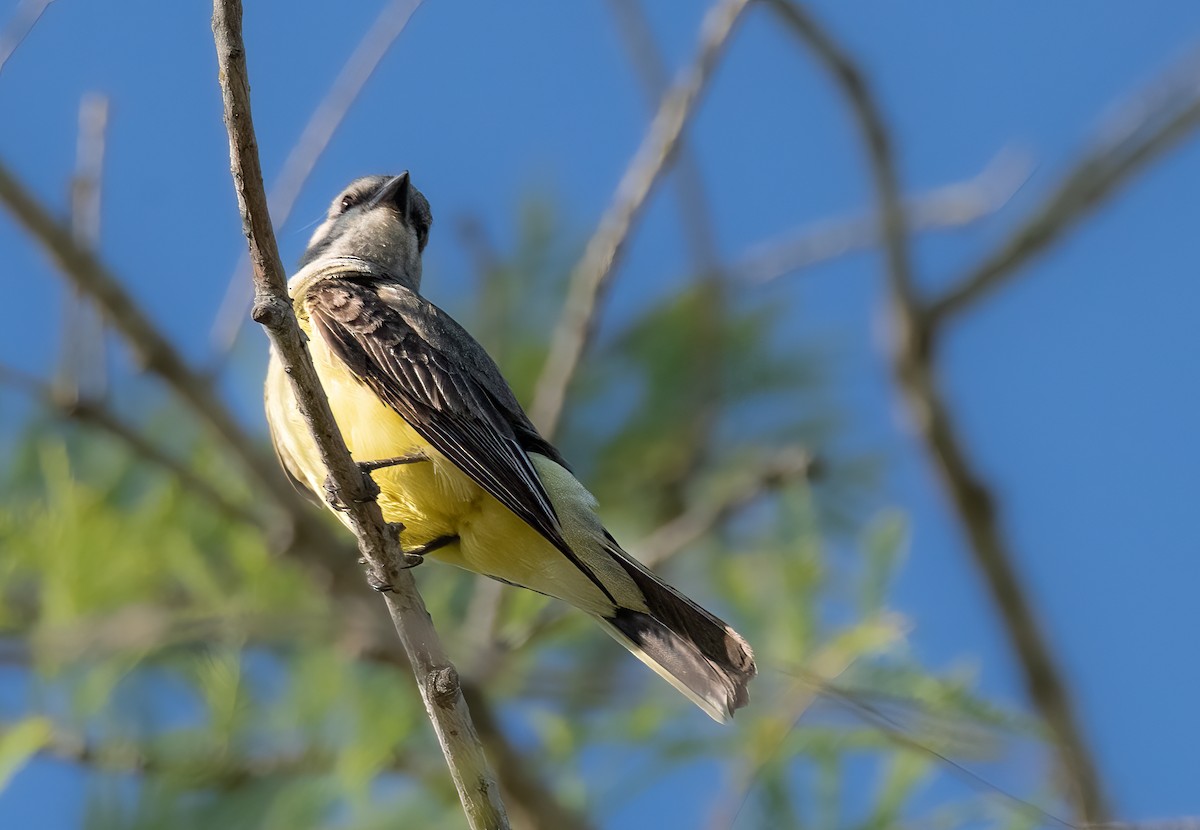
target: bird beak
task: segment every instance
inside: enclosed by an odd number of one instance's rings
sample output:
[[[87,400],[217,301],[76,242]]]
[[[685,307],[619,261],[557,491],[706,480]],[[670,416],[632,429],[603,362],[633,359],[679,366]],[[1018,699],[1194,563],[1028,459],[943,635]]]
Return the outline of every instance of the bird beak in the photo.
[[[369,207],[374,207],[380,204],[390,202],[396,206],[402,216],[409,216],[410,180],[408,170],[389,180],[384,184],[371,200]]]

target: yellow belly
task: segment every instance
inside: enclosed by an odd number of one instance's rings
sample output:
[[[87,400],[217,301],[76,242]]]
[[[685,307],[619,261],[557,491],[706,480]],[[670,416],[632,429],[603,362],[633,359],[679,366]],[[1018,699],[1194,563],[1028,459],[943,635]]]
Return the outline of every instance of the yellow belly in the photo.
[[[458,535],[461,528],[490,496],[427,442],[392,409],[385,404],[368,388],[354,378],[323,349],[313,348],[314,362],[347,445],[356,461],[372,461],[422,452],[430,460],[379,469],[372,474],[381,491],[378,501],[386,520],[405,525],[403,540],[406,548],[422,545],[442,536]]]
[[[356,461],[378,460],[421,452],[430,460],[379,469],[372,474],[381,491],[378,501],[386,520],[403,524],[402,544],[405,549],[414,549],[441,537],[457,537],[459,541],[437,549],[430,557],[567,600],[576,606],[604,615],[613,605],[560,551],[436,450],[324,348],[317,337],[309,341],[314,364],[347,445]],[[568,472],[547,459],[534,455],[532,459],[564,524],[565,536],[577,553],[592,562],[605,582],[626,592],[628,579],[608,556],[593,551],[602,535],[590,496]],[[295,404],[288,378],[277,360],[272,360],[268,373],[266,404],[274,441],[285,464],[315,493],[322,495],[326,472],[307,428]]]

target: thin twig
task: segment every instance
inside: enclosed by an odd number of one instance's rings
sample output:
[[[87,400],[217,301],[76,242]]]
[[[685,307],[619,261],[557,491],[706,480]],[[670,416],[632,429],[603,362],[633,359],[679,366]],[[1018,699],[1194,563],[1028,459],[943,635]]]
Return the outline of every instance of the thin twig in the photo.
[[[364,87],[406,26],[422,0],[393,0],[385,6],[346,61],[327,93],[312,113],[299,138],[287,157],[270,193],[269,205],[273,221],[281,227],[286,223],[304,186],[324,151]],[[247,320],[252,298],[249,259],[243,251],[232,274],[210,335],[214,354],[212,373],[217,373],[232,351]]]
[[[968,180],[952,183],[907,199],[904,207],[909,233],[950,229],[972,224],[1003,209],[1028,180],[1033,170],[1032,157],[1006,148],[992,159],[978,175]],[[753,282],[767,282],[854,252],[872,248],[880,244],[877,215],[860,215],[827,220],[789,234],[784,238],[755,245],[740,261],[728,265],[727,271],[735,278]]]
[[[663,481],[664,497],[670,502],[680,503],[688,482],[707,461],[713,444],[712,434],[720,418],[723,398],[722,372],[717,370],[726,346],[722,339],[727,329],[724,320],[728,308],[727,273],[721,266],[717,245],[717,228],[701,169],[686,139],[681,136],[671,173],[683,235],[689,252],[691,274],[698,283],[693,317],[689,324],[691,359],[681,388],[693,413],[686,426],[682,453]],[[670,79],[665,60],[658,47],[640,0],[609,0],[609,5],[639,80],[645,102],[653,114],[669,90]]]
[[[126,423],[100,402],[78,396],[69,391],[61,392],[33,377],[7,366],[0,365],[0,382],[17,386],[66,418],[95,427],[113,436],[123,443],[136,455],[167,472],[175,478],[184,490],[193,494],[208,503],[224,516],[235,521],[263,527],[263,520],[246,507],[229,499],[217,488],[202,478],[182,461],[173,457],[146,439],[138,428]]]
[[[231,790],[272,777],[289,778],[327,774],[337,767],[338,757],[336,751],[317,745],[313,745],[285,753],[257,756],[233,756],[225,746],[206,747],[194,741],[187,741],[187,749],[161,749],[136,740],[103,739],[80,732],[74,733],[54,724],[44,739],[38,752],[41,757],[101,770],[174,777],[188,781],[191,786]],[[437,783],[429,779],[428,766],[412,753],[399,749],[385,762],[388,770],[412,776],[432,788]],[[0,726],[0,738],[16,725]]]
[[[602,218],[572,275],[564,309],[552,336],[548,358],[536,385],[531,418],[545,436],[552,438],[560,421],[568,389],[594,329],[597,313],[612,271],[649,196],[678,147],[685,128],[711,78],[729,37],[750,0],[719,0],[704,17],[698,53],[667,94],[619,184],[613,201]]]
[[[91,297],[105,314],[109,323],[121,334],[143,367],[160,378],[211,428],[251,477],[261,497],[282,509],[293,525],[293,536],[303,536],[331,549],[338,547],[336,538],[281,474],[274,460],[263,452],[260,445],[248,435],[217,396],[213,386],[188,365],[173,344],[155,325],[124,288],[120,280],[89,250],[77,244],[69,230],[52,216],[0,161],[0,199],[14,216],[45,249],[74,287]]]
[[[759,498],[792,482],[804,479],[811,475],[815,465],[812,457],[805,449],[781,449],[775,456],[715,502],[696,505],[658,528],[631,548],[639,553],[639,558],[647,567],[657,568],[700,539],[706,536],[740,510]]]
[[[84,95],[80,104],[76,170],[71,187],[71,226],[75,239],[81,246],[93,250],[99,250],[101,211],[101,189],[109,104],[107,96],[100,94]],[[96,400],[103,396],[106,384],[106,359],[103,321],[93,303],[76,289],[68,293],[62,331],[63,340],[58,384],[65,393]]]
[[[324,464],[342,495],[359,547],[378,584],[392,587],[383,594],[415,675],[425,707],[444,754],[470,826],[477,830],[509,827],[498,789],[461,692],[458,674],[446,656],[410,572],[399,567],[401,558],[396,531],[385,524],[379,505],[370,495],[363,475],[354,464],[321,387],[292,308],[268,212],[251,113],[240,0],[214,0],[213,28],[230,148],[232,174],[254,271],[255,298],[253,318],[264,326],[290,378],[298,407],[310,428]]]
[[[843,639],[833,638],[811,658],[808,676],[797,681],[779,701],[775,709],[759,716],[774,727],[769,731],[762,730],[762,734],[771,734],[774,738],[768,742],[760,742],[753,751],[746,753],[732,772],[725,791],[712,811],[709,826],[717,830],[733,830],[741,813],[748,801],[755,784],[767,767],[778,755],[804,716],[817,700],[821,685],[833,682],[866,654],[849,647]],[[902,628],[900,619],[885,617],[876,622],[884,635],[875,649],[879,649],[900,639]]]
[[[889,135],[880,109],[874,100],[864,77],[853,60],[801,5],[790,0],[771,0],[771,4],[791,30],[799,37],[833,79],[847,100],[867,149],[868,164],[878,203],[878,224],[884,247],[885,260],[893,287],[904,303],[913,304],[912,272],[908,248],[907,221]]]
[[[806,10],[791,0],[770,0],[784,21],[829,72],[851,108],[866,145],[880,216],[891,297],[890,310],[894,332],[893,359],[896,378],[933,463],[949,494],[970,540],[970,549],[996,603],[1021,666],[1030,698],[1055,738],[1059,766],[1076,811],[1084,822],[1106,821],[1107,810],[1097,770],[1076,718],[1063,674],[1052,655],[1013,564],[1014,557],[997,523],[993,496],[969,461],[933,372],[927,314],[920,307],[915,296],[903,205],[888,135],[881,112],[856,64]]]
[[[1055,242],[1149,164],[1176,146],[1200,126],[1200,83],[1196,79],[1196,69],[1200,59],[1193,59],[1184,84],[1171,79],[1164,94],[1144,93],[1142,99],[1149,102],[1121,132],[1101,141],[1077,162],[1050,195],[992,252],[955,282],[954,287],[928,307],[929,327],[941,325],[1017,274],[1024,265]]]
[[[824,683],[821,689],[821,694],[843,706],[882,734],[895,744],[929,756],[941,764],[970,785],[979,789],[988,796],[999,800],[1015,813],[1040,824],[1048,823],[1065,828],[1076,827],[1030,801],[1020,798],[1009,791],[994,784],[962,763],[952,758],[944,752],[912,736],[885,712],[860,696],[841,690],[836,683]]]
[[[692,272],[700,276],[713,272],[719,260],[716,245],[716,225],[700,167],[687,141],[681,138],[674,162],[673,181],[682,228],[690,254]],[[665,61],[655,42],[650,26],[639,0],[609,0],[609,5],[641,86],[643,97],[652,112],[660,105],[669,88],[670,78]]]
[[[0,34],[0,73],[8,61],[32,30],[53,0],[24,0],[18,6],[12,20]]]
[[[718,270],[713,223],[699,168],[682,140],[682,120],[677,138],[675,183],[681,220],[691,253],[693,272],[703,277],[716,275]],[[652,107],[665,106],[668,89],[667,71],[636,0],[611,0],[610,5],[630,54],[648,104]],[[488,674],[493,660],[502,648],[494,641],[496,624],[502,608],[504,587],[493,580],[479,579],[470,604],[465,628],[474,638],[472,674]],[[495,269],[495,258],[482,234],[482,229],[477,221],[463,221],[459,232],[474,256],[479,274],[485,275]],[[716,384],[718,373],[710,371],[711,361],[704,359],[703,349],[715,345],[713,334],[717,326],[697,326],[704,333],[696,361],[705,384]],[[692,422],[697,431],[710,425],[713,419],[699,414]],[[665,165],[669,150],[663,153],[661,164]],[[719,300],[714,297],[713,304],[719,306]],[[538,404],[534,402],[535,419]]]

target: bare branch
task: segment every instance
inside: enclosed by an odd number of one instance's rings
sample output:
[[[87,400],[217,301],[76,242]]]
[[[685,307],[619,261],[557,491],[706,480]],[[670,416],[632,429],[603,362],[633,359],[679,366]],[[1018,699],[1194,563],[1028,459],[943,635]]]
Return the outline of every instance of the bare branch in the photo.
[[[878,204],[878,224],[884,244],[884,254],[893,289],[904,304],[911,306],[914,302],[906,217],[890,139],[881,110],[857,65],[842,48],[799,3],[788,0],[770,0],[772,6],[795,35],[801,40],[831,77],[849,104],[859,131],[866,146],[869,168]]]
[[[719,260],[716,245],[715,223],[699,165],[687,142],[681,138],[675,161],[674,182],[682,229],[691,253],[691,271],[697,275],[716,274],[716,265]],[[609,0],[610,7],[642,88],[643,98],[652,111],[660,105],[669,88],[670,77],[663,56],[658,48],[639,0]]]
[[[71,227],[78,245],[98,251],[101,214],[101,187],[109,104],[107,96],[97,94],[84,95],[80,104],[76,170],[71,187]],[[64,390],[71,390],[76,397],[101,398],[106,385],[106,370],[104,325],[93,303],[76,289],[69,293],[65,310],[59,383]]]
[[[684,452],[663,484],[668,499],[679,500],[687,481],[704,463],[710,451],[712,432],[719,419],[723,394],[721,373],[710,368],[719,364],[724,344],[720,335],[725,329],[722,320],[728,305],[726,288],[727,272],[720,265],[715,221],[700,167],[685,138],[680,137],[672,177],[683,234],[690,254],[692,277],[700,282],[691,330],[691,349],[693,354],[686,385],[694,415],[686,426],[687,438]],[[652,112],[660,105],[669,88],[668,71],[639,0],[608,0],[641,86],[644,99]]]
[[[660,527],[631,547],[647,567],[658,568],[689,546],[710,533],[737,512],[762,496],[795,481],[805,479],[813,473],[816,464],[808,451],[798,448],[780,450],[775,456],[715,502],[695,506]]]
[[[184,489],[198,497],[232,520],[263,527],[263,520],[246,507],[229,499],[217,488],[201,477],[180,460],[173,457],[146,439],[136,427],[126,423],[101,403],[87,398],[80,398],[71,391],[60,392],[49,385],[7,366],[0,365],[0,381],[19,387],[64,417],[95,427],[113,436],[123,443],[135,454],[172,475]]]
[[[290,152],[271,191],[269,205],[275,223],[280,226],[287,222],[297,199],[313,169],[364,87],[406,26],[422,0],[391,0],[380,13],[344,64],[328,92],[312,113],[295,145]],[[214,351],[214,374],[233,349],[247,319],[252,297],[249,260],[243,252],[230,278],[223,300],[210,335]]]
[[[949,184],[907,199],[904,207],[909,232],[943,230],[972,224],[1002,209],[1028,180],[1033,170],[1032,157],[1006,148],[996,155],[978,175],[968,180]],[[726,270],[740,279],[755,282],[767,282],[826,261],[880,245],[877,216],[863,215],[831,219],[790,234],[785,238],[755,245],[741,261],[731,264]]]
[[[100,770],[184,778],[193,786],[231,790],[268,777],[294,778],[299,776],[325,774],[336,768],[337,756],[333,750],[314,745],[286,753],[250,757],[231,754],[225,746],[206,747],[191,741],[186,749],[162,749],[141,741],[125,739],[100,739],[81,732],[75,733],[55,725],[37,754],[43,757]],[[419,758],[398,749],[387,762],[389,770],[414,776],[419,780],[429,777]],[[7,729],[0,724],[0,739]]]
[[[930,326],[940,325],[988,294],[1056,241],[1148,165],[1176,146],[1200,127],[1200,84],[1196,80],[1196,69],[1200,59],[1193,58],[1185,77],[1169,79],[1162,90],[1145,93],[1138,99],[1145,104],[1128,112],[1128,121],[1120,130],[1102,138],[1067,174],[1053,191],[1000,246],[955,282],[955,287],[929,306]]]
[[[207,423],[248,473],[262,497],[284,510],[300,533],[312,540],[327,540],[326,547],[336,548],[335,538],[323,522],[317,521],[309,506],[279,472],[276,464],[242,428],[217,396],[212,386],[187,364],[171,342],[158,329],[123,287],[120,281],[92,252],[75,241],[70,231],[52,217],[0,161],[0,199],[14,216],[47,251],[74,287],[91,297],[126,341],[142,366],[160,378]]]
[[[676,151],[685,128],[711,78],[724,47],[749,0],[720,0],[705,14],[697,56],[667,93],[641,144],[619,184],[613,201],[603,216],[571,278],[566,303],[551,340],[548,358],[538,381],[531,410],[531,418],[545,436],[553,437],[561,417],[567,391],[594,329],[598,308],[608,284],[608,279],[649,196]]]
[[[928,317],[917,304],[898,180],[883,117],[860,71],[848,56],[801,6],[791,0],[771,0],[773,6],[830,74],[849,103],[866,146],[879,208],[891,298],[890,313],[894,334],[893,354],[894,372],[914,422],[970,540],[970,549],[993,597],[1021,665],[1029,697],[1054,736],[1062,776],[1079,816],[1088,823],[1103,822],[1108,814],[1099,775],[1079,727],[1061,669],[1052,656],[1013,563],[1014,558],[996,519],[995,499],[979,474],[972,468],[933,372],[929,343],[931,338]]]
[[[446,656],[410,572],[399,567],[400,553],[397,532],[385,524],[380,508],[367,489],[365,479],[352,460],[312,364],[290,302],[268,212],[251,113],[240,0],[214,0],[213,28],[230,148],[232,174],[254,270],[255,298],[253,318],[264,326],[291,379],[298,406],[309,425],[323,461],[348,508],[346,514],[359,542],[359,548],[378,583],[392,588],[383,594],[411,664],[428,714],[444,754],[470,826],[478,830],[509,827],[495,781],[461,693],[458,674]]]
[[[0,71],[1,73],[8,60],[32,30],[53,0],[23,0],[17,8],[12,20],[0,34]]]

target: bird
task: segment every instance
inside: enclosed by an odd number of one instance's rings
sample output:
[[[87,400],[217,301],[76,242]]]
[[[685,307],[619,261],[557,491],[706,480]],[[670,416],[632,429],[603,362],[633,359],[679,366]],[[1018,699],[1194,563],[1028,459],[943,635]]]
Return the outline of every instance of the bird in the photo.
[[[287,286],[311,358],[349,451],[362,470],[374,480],[383,517],[398,528],[406,563],[420,562],[425,556],[562,600],[592,616],[607,633],[719,723],[749,702],[747,686],[757,671],[751,647],[737,632],[626,553],[602,524],[596,502],[555,447],[534,427],[492,358],[462,326],[421,294],[422,260],[432,222],[431,206],[406,173],[364,177],[351,182],[332,202]],[[295,399],[283,362],[272,346],[265,387],[265,407],[272,443],[292,483],[348,521],[326,485],[327,473]]]

